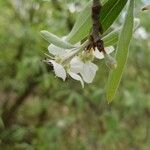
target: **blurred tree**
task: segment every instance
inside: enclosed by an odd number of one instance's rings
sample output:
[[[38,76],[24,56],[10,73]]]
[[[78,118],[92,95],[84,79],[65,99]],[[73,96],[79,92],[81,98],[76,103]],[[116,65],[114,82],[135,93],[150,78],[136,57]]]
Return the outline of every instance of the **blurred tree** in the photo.
[[[136,1],[136,16],[141,19],[141,25],[137,31],[131,45],[132,49],[129,56],[129,60],[121,86],[116,99],[111,105],[106,104],[104,94],[104,88],[108,71],[104,66],[104,62],[98,62],[100,68],[93,84],[87,85],[85,89],[81,89],[79,84],[70,80],[65,84],[60,80],[56,79],[51,72],[51,68],[42,63],[41,59],[44,59],[43,53],[47,51],[48,44],[41,38],[39,32],[45,28],[61,36],[68,33],[71,29],[78,13],[84,5],[88,2],[87,0],[81,1],[52,0],[48,1],[38,0],[0,0],[0,89],[0,149],[9,150],[24,150],[28,149],[49,150],[64,150],[68,149],[75,150],[97,150],[101,149],[106,150],[127,150],[148,150],[150,146],[149,142],[150,96],[149,91],[150,87],[149,83],[150,79],[150,61],[149,63],[150,55],[149,51],[150,47],[149,33],[150,31],[150,16],[148,12],[141,12],[141,8],[146,5],[141,1]],[[143,38],[139,36],[141,26],[147,36]],[[118,19],[118,26],[121,19]]]

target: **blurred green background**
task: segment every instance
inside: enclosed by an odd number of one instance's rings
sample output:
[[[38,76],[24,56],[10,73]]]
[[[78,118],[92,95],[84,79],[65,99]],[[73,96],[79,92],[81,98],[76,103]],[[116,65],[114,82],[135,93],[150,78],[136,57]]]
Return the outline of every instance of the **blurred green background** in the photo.
[[[150,12],[141,12],[141,8],[145,5],[143,0],[136,0],[135,16],[141,18],[141,24],[135,33],[132,43],[128,63],[119,90],[115,99],[112,103],[108,105],[105,96],[105,86],[109,71],[105,65],[104,60],[96,62],[99,64],[99,70],[93,83],[88,85],[83,89],[79,83],[70,79],[65,82],[55,77],[51,69],[41,61],[45,57],[44,54],[47,50],[48,43],[40,37],[40,31],[44,29],[55,33],[59,36],[66,35],[71,29],[78,13],[88,0],[44,0],[0,0],[0,150],[149,150],[150,146],[150,71]],[[116,26],[120,24],[122,19],[118,19]]]

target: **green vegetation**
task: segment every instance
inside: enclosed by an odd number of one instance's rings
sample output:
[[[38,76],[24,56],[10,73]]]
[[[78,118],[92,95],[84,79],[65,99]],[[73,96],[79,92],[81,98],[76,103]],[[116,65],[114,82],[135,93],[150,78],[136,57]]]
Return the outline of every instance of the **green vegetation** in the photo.
[[[149,150],[150,145],[149,141],[150,135],[149,131],[150,113],[150,60],[150,35],[146,36],[150,31],[150,12],[145,11],[141,13],[141,9],[146,5],[140,1],[135,1],[135,16],[141,19],[141,23],[139,29],[144,29],[147,33],[136,33],[131,43],[128,61],[117,95],[112,103],[108,105],[105,95],[105,91],[109,70],[106,66],[104,60],[97,61],[99,70],[93,83],[86,85],[83,90],[81,85],[77,82],[68,77],[66,83],[55,77],[52,68],[41,61],[45,58],[44,53],[47,53],[48,42],[41,38],[40,31],[45,29],[59,36],[60,37],[69,33],[73,26],[79,10],[85,6],[88,0],[46,0],[0,0],[0,150],[101,150]],[[120,26],[123,22],[121,16],[114,25],[115,28]],[[78,36],[84,36],[87,34],[82,35],[78,34]],[[72,39],[73,42],[78,39]],[[72,10],[76,7],[76,11]]]

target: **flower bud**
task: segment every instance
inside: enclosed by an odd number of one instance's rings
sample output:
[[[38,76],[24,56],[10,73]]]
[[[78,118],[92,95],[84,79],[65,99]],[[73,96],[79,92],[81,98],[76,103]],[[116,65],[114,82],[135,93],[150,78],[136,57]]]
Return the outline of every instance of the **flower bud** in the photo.
[[[82,52],[82,54],[80,56],[81,60],[85,62],[90,61],[92,61],[94,58],[92,51],[86,51]]]
[[[142,11],[146,11],[149,10],[150,12],[150,5],[145,6],[143,9],[142,7]]]
[[[115,69],[117,66],[117,61],[112,57],[108,54],[103,55],[105,56],[105,62],[109,69]]]

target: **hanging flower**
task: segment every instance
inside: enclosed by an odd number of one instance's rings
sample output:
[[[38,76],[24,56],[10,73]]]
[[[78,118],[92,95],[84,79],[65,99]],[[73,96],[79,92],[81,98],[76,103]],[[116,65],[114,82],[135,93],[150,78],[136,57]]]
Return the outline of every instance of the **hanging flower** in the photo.
[[[73,69],[76,69],[76,67],[72,65],[71,66],[69,61],[72,56],[73,53],[74,55],[74,51],[72,50],[67,50],[67,51],[61,48],[57,47],[53,45],[50,45],[48,48],[50,54],[54,55],[51,57],[49,57],[54,59],[48,59],[48,62],[52,64],[54,69],[55,74],[56,76],[62,78],[64,82],[67,76],[67,74],[75,80],[80,81],[80,82],[82,86],[83,87],[84,87],[84,83],[80,75],[78,75],[78,73]],[[77,66],[77,67],[81,69],[83,67],[81,65]],[[65,64],[64,62],[65,59]]]
[[[54,70],[56,76],[62,78],[63,80],[64,82],[66,78],[66,72],[63,66],[55,61],[53,60],[49,60],[50,63],[52,63]]]
[[[98,71],[98,66],[91,62],[91,60],[83,61],[82,60],[80,57],[75,57],[71,60],[70,64],[71,66],[71,70],[74,72],[81,74],[81,75],[83,79],[86,83],[92,83],[93,80],[96,74],[97,69]]]
[[[84,86],[84,82],[88,83],[92,83],[98,69],[98,66],[96,65],[92,62],[94,58],[102,59],[105,57],[107,57],[101,52],[99,52],[97,48],[95,50],[85,51],[80,52],[79,47],[78,49],[76,48],[69,50],[67,50],[63,49],[51,44],[48,48],[50,55],[47,56],[51,59],[46,60],[46,62],[50,63],[53,65],[54,71],[56,76],[63,79],[64,82],[68,74],[71,78],[72,78],[75,80],[80,81],[80,82],[83,88]],[[114,51],[114,48],[112,47],[106,47],[105,50],[108,58],[110,53]]]

